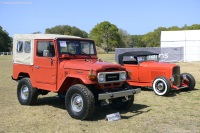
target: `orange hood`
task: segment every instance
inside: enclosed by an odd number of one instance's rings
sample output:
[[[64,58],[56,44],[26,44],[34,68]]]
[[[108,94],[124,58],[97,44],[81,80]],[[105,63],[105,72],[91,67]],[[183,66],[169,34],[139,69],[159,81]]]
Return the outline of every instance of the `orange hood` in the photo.
[[[107,62],[103,62],[88,60],[89,61],[81,59],[79,60],[67,60],[62,63],[63,64],[63,68],[70,69],[88,70],[94,69],[92,70],[97,71],[99,70],[104,71],[108,69],[112,69],[111,70],[113,69],[123,71],[125,71],[125,69],[118,64],[115,64]]]
[[[156,67],[159,68],[157,67],[163,68],[161,67],[168,68],[173,68],[173,67],[178,65],[171,63],[158,62],[154,61],[146,61],[148,62],[144,62],[140,63],[140,66],[155,67]]]

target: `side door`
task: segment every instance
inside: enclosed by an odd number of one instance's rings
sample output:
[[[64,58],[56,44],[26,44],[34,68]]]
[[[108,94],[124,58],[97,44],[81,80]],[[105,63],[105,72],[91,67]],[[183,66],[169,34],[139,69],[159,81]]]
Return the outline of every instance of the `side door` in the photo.
[[[148,67],[141,65],[139,67],[139,81],[145,83],[145,82],[149,82],[150,76],[149,78],[148,71]]]
[[[43,89],[52,91],[56,90],[57,68],[57,59],[55,53],[54,41],[52,40],[35,40],[34,43],[35,47],[36,45],[34,52],[35,50],[34,57],[34,74],[35,82],[37,85],[37,87]]]

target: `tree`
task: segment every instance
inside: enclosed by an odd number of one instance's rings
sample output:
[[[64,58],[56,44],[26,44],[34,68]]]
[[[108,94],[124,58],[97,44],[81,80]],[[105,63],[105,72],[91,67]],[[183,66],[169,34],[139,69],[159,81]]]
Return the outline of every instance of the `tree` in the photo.
[[[143,35],[132,35],[132,45],[129,47],[146,47],[145,43],[142,41]]]
[[[119,29],[118,32],[121,38],[120,48],[121,47],[133,47],[133,43],[132,36],[126,31],[122,29]]]
[[[12,38],[10,37],[9,36],[7,32],[5,31],[7,30],[3,30],[3,29],[0,25],[0,52],[4,52],[11,51],[12,47]]]
[[[72,26],[74,27],[72,27],[68,25],[60,25],[50,28],[45,29],[45,33],[48,34],[56,34],[67,35],[78,36],[84,38],[88,38],[88,33],[84,31],[79,29],[79,28]]]
[[[160,41],[161,31],[169,31],[186,30],[200,30],[200,24],[194,24],[190,26],[187,26],[186,24],[181,28],[177,27],[179,26],[174,26],[167,28],[163,27],[159,27],[152,32],[148,32],[147,34],[141,35],[132,35],[132,39],[133,43],[132,48],[134,44],[135,47],[159,47],[160,45]]]
[[[105,21],[98,24],[91,30],[90,34],[90,38],[94,39],[96,43],[96,45],[106,49],[107,54],[109,50],[109,49],[113,49],[114,47],[118,47],[120,43],[121,40],[120,35],[119,35],[117,26],[114,25],[107,21]],[[106,44],[106,46],[103,45]]]

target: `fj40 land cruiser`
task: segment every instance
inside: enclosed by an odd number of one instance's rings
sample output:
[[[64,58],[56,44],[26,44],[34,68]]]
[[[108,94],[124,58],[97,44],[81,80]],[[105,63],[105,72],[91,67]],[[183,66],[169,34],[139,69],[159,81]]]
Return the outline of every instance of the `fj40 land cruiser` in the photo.
[[[166,95],[170,92],[171,89],[179,90],[180,89],[192,90],[195,86],[195,81],[194,77],[190,74],[188,73],[184,73],[180,74],[180,68],[178,65],[170,63],[165,63],[159,62],[159,54],[151,52],[145,51],[133,51],[131,52],[127,52],[118,55],[118,63],[122,65],[126,68],[127,71],[132,71],[131,80],[128,80],[128,83],[132,86],[136,86],[152,88],[156,94],[161,96]]]
[[[65,105],[68,112],[71,117],[77,119],[87,119],[91,117],[95,109],[95,105],[97,104],[109,103],[113,109],[127,109],[132,106],[134,99],[134,94],[140,93],[140,88],[136,89],[137,90],[132,89],[126,81],[130,73],[125,70],[121,65],[104,62],[98,59],[96,51],[95,44],[93,40],[72,36],[45,34],[14,34],[13,49],[13,72],[12,79],[18,81],[17,94],[20,104],[25,105],[35,105],[39,94],[45,95],[49,92],[56,92],[60,97],[65,99]]]

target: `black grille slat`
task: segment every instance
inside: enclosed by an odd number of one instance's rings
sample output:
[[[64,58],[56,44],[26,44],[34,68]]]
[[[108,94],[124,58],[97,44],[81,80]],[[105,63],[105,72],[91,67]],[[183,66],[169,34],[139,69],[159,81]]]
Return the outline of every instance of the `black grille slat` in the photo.
[[[180,75],[180,66],[177,66],[173,68],[173,75]]]
[[[118,81],[119,79],[119,73],[116,73],[112,74],[106,74],[106,80],[107,82],[112,81]]]

